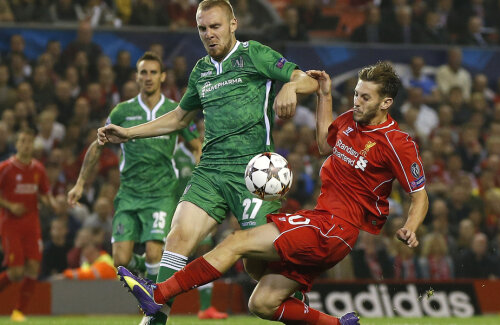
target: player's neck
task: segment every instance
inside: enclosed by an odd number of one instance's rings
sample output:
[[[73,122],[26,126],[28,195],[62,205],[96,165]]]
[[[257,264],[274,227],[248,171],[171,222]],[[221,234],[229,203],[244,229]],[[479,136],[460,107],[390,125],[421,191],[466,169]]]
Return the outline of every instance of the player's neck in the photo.
[[[22,164],[27,165],[31,163],[32,158],[31,156],[16,154],[15,157],[16,159],[22,163]]]
[[[212,57],[212,59],[220,63],[221,62],[225,59],[227,55],[231,52],[236,45],[237,41],[235,37],[233,37],[231,41],[231,44],[226,52],[219,57]]]
[[[382,124],[387,121],[388,117],[387,114],[382,114],[384,115],[374,117],[367,125],[371,126],[378,125]]]
[[[141,95],[141,99],[146,106],[151,110],[157,105],[161,98],[161,92],[159,91],[154,93],[149,95],[149,94],[142,92],[141,91],[140,97]]]

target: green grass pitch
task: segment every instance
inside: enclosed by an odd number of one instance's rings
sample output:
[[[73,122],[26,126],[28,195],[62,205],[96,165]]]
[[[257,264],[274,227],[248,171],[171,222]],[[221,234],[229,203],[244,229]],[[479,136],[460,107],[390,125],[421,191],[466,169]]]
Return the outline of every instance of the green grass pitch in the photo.
[[[465,318],[369,318],[362,318],[360,325],[472,325],[500,325],[500,316],[481,316],[483,317]],[[47,325],[86,325],[90,324],[109,325],[136,325],[141,321],[141,316],[97,316],[33,316],[29,317],[27,322],[21,324],[29,325],[34,324]],[[199,320],[193,316],[174,316],[169,320],[168,325],[195,325],[199,324],[206,325],[253,325],[280,324],[280,323],[261,320],[255,317],[247,316],[231,316],[229,319],[220,321]],[[0,324],[12,324],[9,317],[0,317]]]

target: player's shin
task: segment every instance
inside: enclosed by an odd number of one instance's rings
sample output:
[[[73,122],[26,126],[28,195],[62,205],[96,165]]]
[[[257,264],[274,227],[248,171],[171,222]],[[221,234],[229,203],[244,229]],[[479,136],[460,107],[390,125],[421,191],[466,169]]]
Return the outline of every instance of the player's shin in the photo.
[[[287,324],[294,324],[298,323],[310,325],[324,325],[328,324],[333,325],[340,324],[339,319],[333,316],[328,315],[320,312],[319,311],[309,307],[299,300],[294,298],[288,298],[279,306],[275,313],[272,320],[278,321]]]
[[[188,257],[175,253],[168,251],[164,251],[162,257],[160,264],[160,268],[157,275],[156,282],[162,282],[167,280],[173,276],[173,274],[183,268],[187,264]],[[154,315],[150,317],[148,325],[162,325],[166,324],[167,318],[174,299],[172,298],[163,306],[161,310]]]
[[[223,274],[202,257],[200,257],[187,265],[181,270],[175,273],[173,277],[162,283],[157,283],[157,288],[154,292],[154,298],[156,303],[163,304],[173,297],[183,292],[185,292],[204,284],[211,282],[219,278]]]

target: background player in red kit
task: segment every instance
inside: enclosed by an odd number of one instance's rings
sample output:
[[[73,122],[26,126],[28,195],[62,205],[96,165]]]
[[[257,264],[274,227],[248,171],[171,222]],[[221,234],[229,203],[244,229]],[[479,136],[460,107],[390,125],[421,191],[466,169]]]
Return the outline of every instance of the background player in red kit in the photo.
[[[249,309],[259,317],[286,323],[356,325],[359,319],[354,313],[348,313],[339,319],[322,313],[306,306],[303,302],[289,296],[298,289],[309,290],[315,277],[336,264],[348,254],[356,242],[360,229],[377,235],[386,221],[389,210],[387,198],[390,194],[393,180],[397,179],[411,197],[411,203],[405,225],[395,235],[411,248],[419,244],[415,233],[427,213],[428,200],[425,188],[425,177],[417,147],[409,135],[399,130],[398,124],[387,114],[400,85],[400,80],[389,63],[380,62],[360,70],[354,96],[354,107],[333,121],[330,77],[323,71],[308,71],[309,75],[319,80],[317,116],[317,141],[321,153],[330,155],[324,163],[320,174],[322,182],[321,192],[315,210],[301,210],[293,214],[268,214],[268,224],[249,230],[235,232],[210,252],[192,262],[165,282],[156,284],[148,283],[120,267],[119,273],[146,313],[153,312],[173,296],[216,279],[241,257],[251,257],[269,261],[250,299]]]
[[[38,275],[40,265],[42,248],[41,233],[38,209],[38,200],[39,196],[45,204],[55,207],[55,200],[49,192],[49,181],[44,166],[38,161],[32,158],[34,138],[34,132],[28,129],[19,132],[16,141],[17,154],[0,164],[0,235],[5,255],[3,263],[8,269],[0,274],[0,291],[11,283],[22,281],[19,299],[11,316],[13,321],[21,321],[25,319],[23,313],[29,299],[33,292]]]

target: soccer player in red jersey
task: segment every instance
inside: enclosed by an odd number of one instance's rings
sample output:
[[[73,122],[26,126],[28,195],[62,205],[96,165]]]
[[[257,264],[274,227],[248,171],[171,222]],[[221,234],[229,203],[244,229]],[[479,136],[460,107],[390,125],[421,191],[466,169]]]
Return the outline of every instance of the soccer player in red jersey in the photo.
[[[35,134],[32,130],[27,129],[19,132],[16,141],[16,154],[0,164],[0,235],[5,256],[3,262],[8,269],[0,274],[0,291],[13,282],[21,282],[19,299],[11,316],[13,321],[23,321],[25,318],[23,313],[32,294],[37,280],[42,253],[41,231],[38,210],[38,200],[39,196],[45,204],[55,207],[55,201],[49,191],[49,181],[44,166],[38,161],[32,158],[34,138]]]
[[[241,257],[249,257],[267,261],[266,267],[250,299],[249,309],[260,318],[278,321],[288,324],[330,324],[353,325],[358,324],[359,318],[353,313],[349,313],[340,318],[324,314],[307,306],[301,301],[289,296],[298,289],[309,290],[314,279],[324,271],[334,266],[350,252],[355,245],[360,229],[377,235],[386,221],[389,212],[388,197],[391,191],[392,183],[396,178],[409,195],[411,202],[406,223],[396,234],[397,238],[410,247],[415,248],[419,243],[415,233],[425,217],[428,207],[428,200],[425,188],[425,177],[417,146],[408,134],[402,132],[388,113],[400,86],[400,80],[391,65],[383,61],[360,70],[354,94],[354,107],[333,121],[330,77],[323,71],[308,71],[309,75],[319,81],[317,116],[317,141],[321,153],[330,155],[323,164],[320,175],[322,182],[321,192],[314,210],[299,210],[294,214],[268,214],[268,224],[244,231],[236,231],[214,249],[186,266],[167,281],[156,284],[149,283],[121,268],[118,273],[135,296],[146,313],[153,312],[175,295],[216,279]]]

